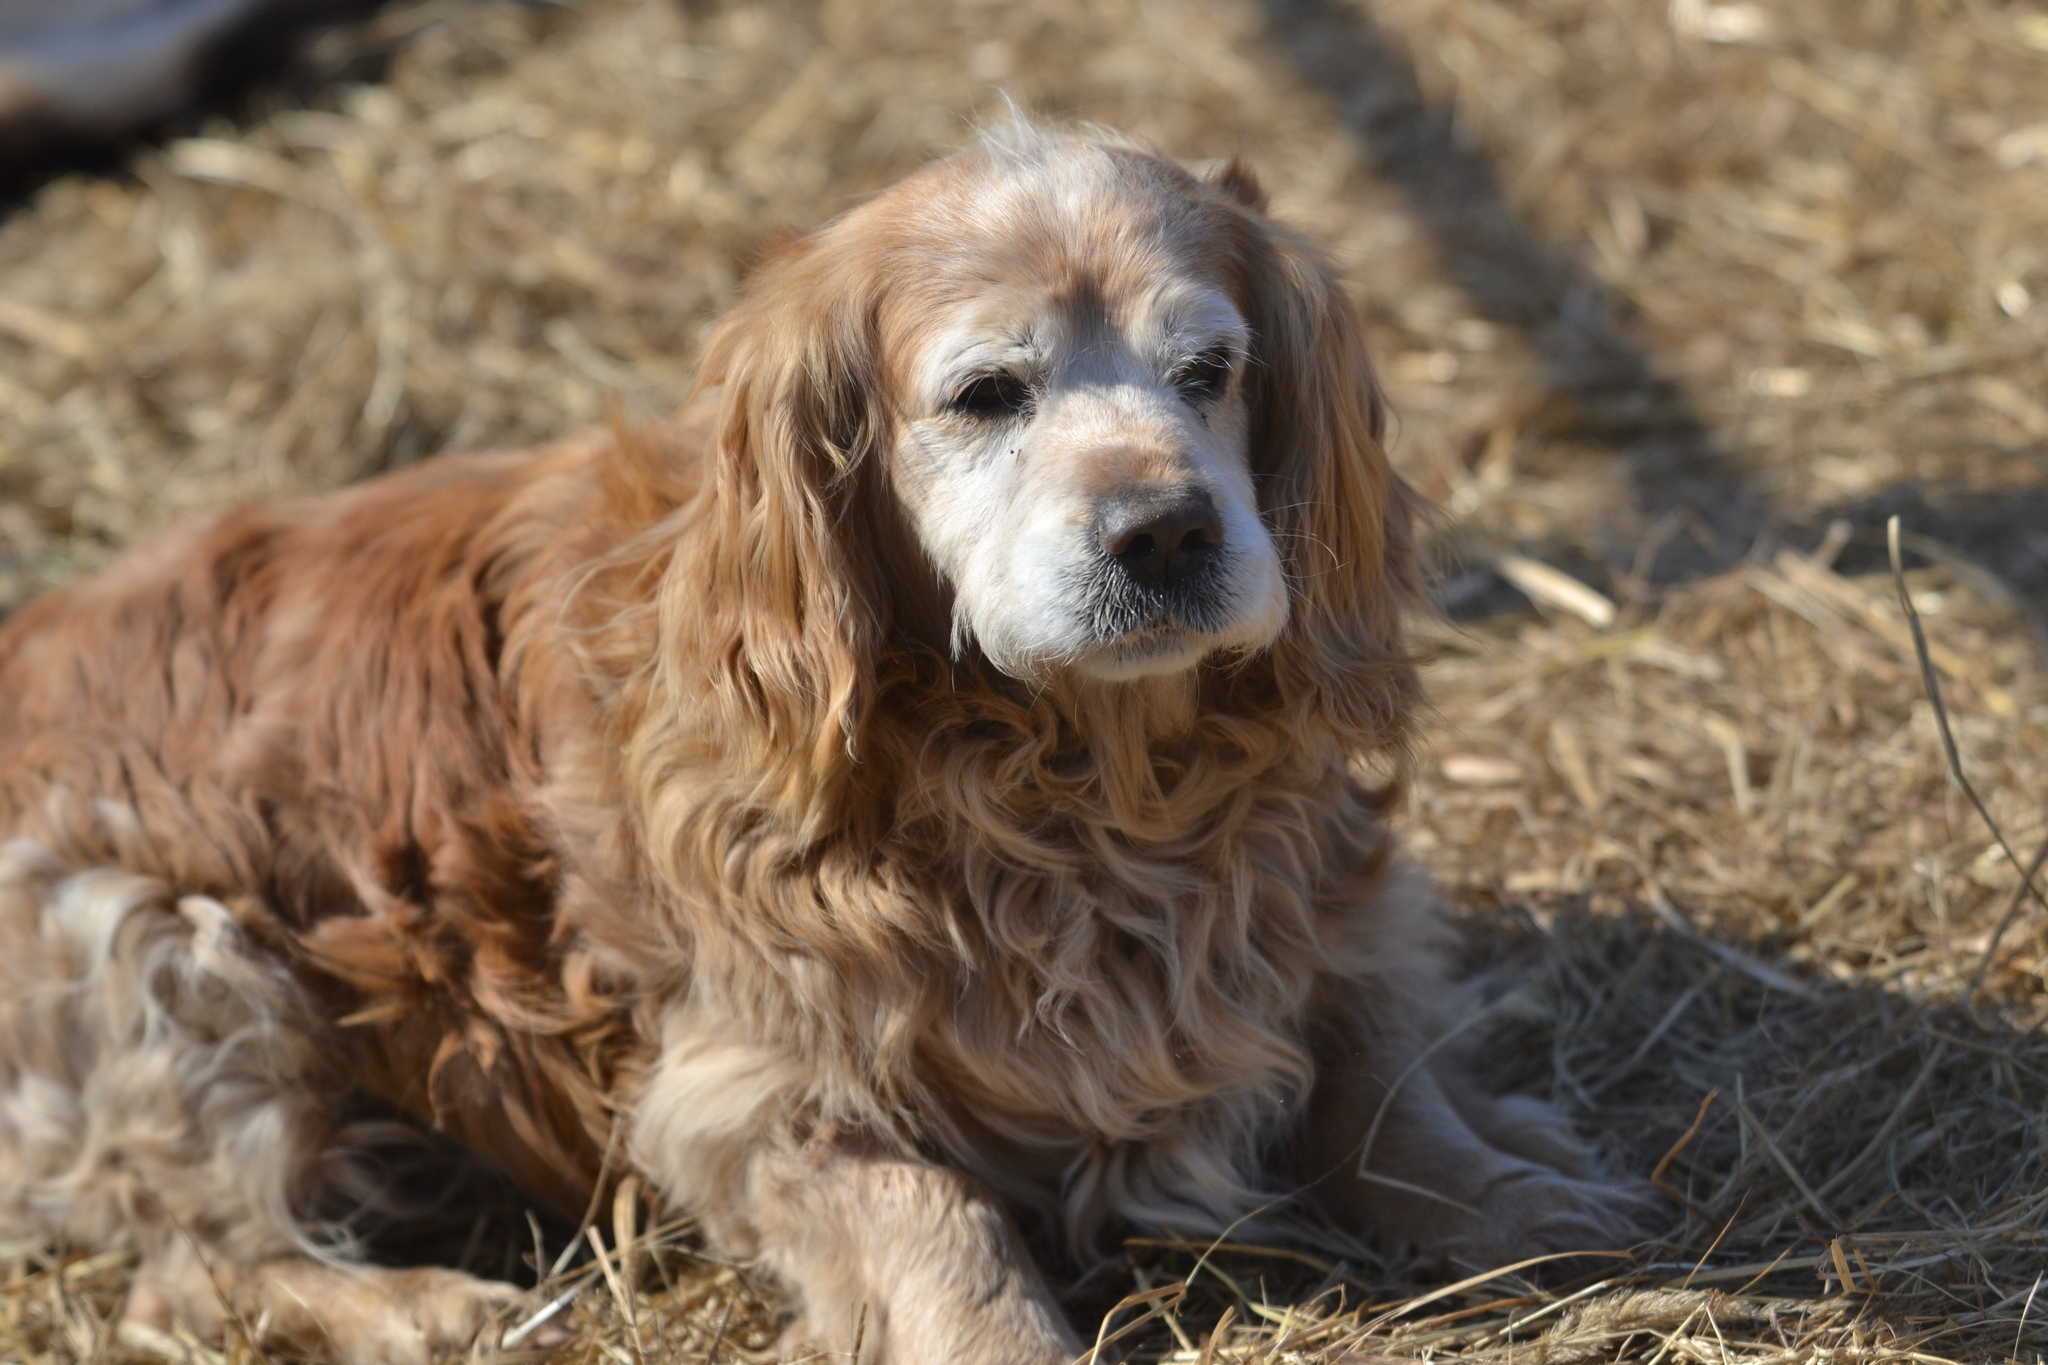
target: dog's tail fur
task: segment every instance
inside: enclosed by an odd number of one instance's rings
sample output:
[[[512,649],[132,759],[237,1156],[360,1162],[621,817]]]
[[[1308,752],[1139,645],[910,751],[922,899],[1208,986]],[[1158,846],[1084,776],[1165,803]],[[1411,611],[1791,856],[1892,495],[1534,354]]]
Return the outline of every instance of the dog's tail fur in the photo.
[[[316,1182],[326,1123],[307,1077],[318,1062],[310,1004],[288,971],[250,943],[230,910],[216,899],[178,895],[162,881],[113,868],[69,869],[38,843],[0,842],[0,1237],[131,1248],[147,1258],[190,1250],[246,1263],[292,1253],[330,1260],[347,1254],[346,1240],[301,1221]]]

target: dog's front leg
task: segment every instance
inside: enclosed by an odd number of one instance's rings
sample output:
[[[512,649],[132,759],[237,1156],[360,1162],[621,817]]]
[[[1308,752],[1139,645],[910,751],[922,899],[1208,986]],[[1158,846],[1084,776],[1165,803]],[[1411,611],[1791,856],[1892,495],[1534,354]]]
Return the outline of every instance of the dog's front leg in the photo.
[[[717,1039],[716,1028],[680,1010],[666,1022],[664,1049],[636,1106],[630,1143],[634,1162],[673,1202],[695,1213],[721,1251],[758,1260],[797,1293],[804,1313],[790,1335],[849,1353],[858,1340],[862,1365],[1067,1365],[1080,1346],[1002,1207],[966,1176],[854,1133],[798,1123],[809,1073],[777,1049]]]
[[[1553,1107],[1528,1097],[1493,1097],[1480,1090],[1416,1023],[1428,1020],[1426,1008],[1375,1021],[1363,1011],[1332,1010],[1317,1044],[1318,1081],[1296,1156],[1301,1181],[1340,1219],[1471,1270],[1490,1269],[1525,1258],[1559,1253],[1622,1250],[1664,1228],[1670,1213],[1661,1198],[1644,1182],[1601,1179],[1597,1161]]]
[[[943,1167],[870,1149],[858,1139],[823,1135],[793,1150],[762,1150],[750,1161],[748,1211],[760,1258],[801,1294],[805,1317],[791,1333],[849,1352],[859,1340],[861,1361],[908,1365],[1066,1365],[1081,1349],[1005,1212],[969,1178]]]

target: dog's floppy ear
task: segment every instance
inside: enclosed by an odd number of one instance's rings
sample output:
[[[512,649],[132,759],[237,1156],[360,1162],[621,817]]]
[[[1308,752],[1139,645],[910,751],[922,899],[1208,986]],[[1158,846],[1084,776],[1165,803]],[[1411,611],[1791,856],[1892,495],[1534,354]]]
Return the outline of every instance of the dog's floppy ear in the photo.
[[[778,809],[807,837],[835,824],[875,679],[884,604],[873,529],[864,524],[867,483],[877,478],[884,406],[877,397],[872,283],[857,262],[816,235],[781,243],[757,270],[742,300],[711,336],[697,386],[718,411],[697,514],[664,582],[663,635],[681,647],[672,665],[710,678],[709,711],[691,720],[718,728],[709,739],[757,783],[751,800]]]
[[[1334,269],[1317,251],[1258,218],[1256,243],[1247,255],[1247,290],[1254,362],[1248,372],[1252,418],[1250,451],[1264,515],[1275,536],[1289,582],[1290,619],[1271,651],[1274,676],[1284,707],[1301,722],[1319,718],[1351,743],[1400,757],[1419,692],[1414,667],[1402,645],[1401,612],[1422,600],[1411,524],[1420,501],[1385,459],[1385,407],[1355,311]]]

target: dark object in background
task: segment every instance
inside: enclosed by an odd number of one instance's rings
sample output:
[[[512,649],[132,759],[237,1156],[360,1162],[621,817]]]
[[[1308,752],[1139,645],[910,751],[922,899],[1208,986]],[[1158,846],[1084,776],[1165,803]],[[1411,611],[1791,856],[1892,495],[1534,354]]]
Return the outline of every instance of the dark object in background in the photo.
[[[0,0],[0,179],[10,180],[64,161],[109,151],[130,135],[147,130],[196,105],[215,102],[276,67],[288,56],[294,36],[308,27],[360,17],[376,7],[377,0]]]

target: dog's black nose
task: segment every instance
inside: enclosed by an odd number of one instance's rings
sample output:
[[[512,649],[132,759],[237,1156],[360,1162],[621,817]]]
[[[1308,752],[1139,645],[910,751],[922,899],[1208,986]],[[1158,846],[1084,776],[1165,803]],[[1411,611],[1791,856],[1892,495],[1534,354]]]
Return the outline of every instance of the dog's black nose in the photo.
[[[1166,588],[1194,574],[1224,539],[1223,526],[1208,491],[1193,486],[1139,490],[1114,496],[1106,502],[1098,517],[1098,534],[1101,551],[1116,561],[1135,583],[1152,588]]]

